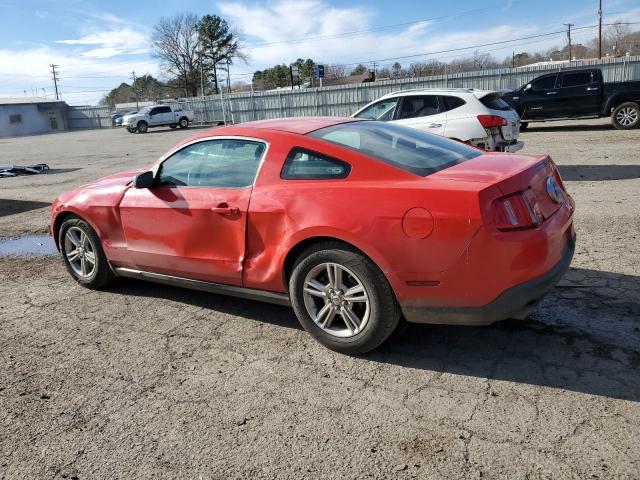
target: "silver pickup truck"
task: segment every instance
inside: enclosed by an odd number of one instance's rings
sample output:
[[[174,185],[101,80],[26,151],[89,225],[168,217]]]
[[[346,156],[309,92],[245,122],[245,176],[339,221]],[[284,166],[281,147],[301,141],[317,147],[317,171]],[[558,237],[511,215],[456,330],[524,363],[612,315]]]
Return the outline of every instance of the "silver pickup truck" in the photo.
[[[180,127],[181,128],[188,128],[189,123],[193,122],[193,112],[180,109],[176,107],[168,105],[156,105],[144,107],[135,113],[129,114],[123,117],[122,125],[131,133],[146,133],[149,128],[163,126],[168,126],[172,128]]]

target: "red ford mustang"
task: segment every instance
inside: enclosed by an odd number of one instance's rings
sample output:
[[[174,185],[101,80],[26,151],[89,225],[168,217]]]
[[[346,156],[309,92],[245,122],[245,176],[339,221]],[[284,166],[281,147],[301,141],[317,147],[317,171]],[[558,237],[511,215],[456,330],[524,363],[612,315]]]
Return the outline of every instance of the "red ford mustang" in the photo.
[[[522,318],[559,280],[571,263],[576,239],[572,224],[574,202],[564,189],[560,176],[550,157],[484,152],[447,139],[397,125],[354,119],[321,117],[267,120],[203,131],[174,147],[149,169],[113,175],[59,196],[53,203],[51,230],[69,272],[82,286],[99,289],[118,275],[293,306],[300,323],[321,343],[340,352],[359,354],[377,347],[392,333],[402,315],[410,322],[483,325],[507,318]]]

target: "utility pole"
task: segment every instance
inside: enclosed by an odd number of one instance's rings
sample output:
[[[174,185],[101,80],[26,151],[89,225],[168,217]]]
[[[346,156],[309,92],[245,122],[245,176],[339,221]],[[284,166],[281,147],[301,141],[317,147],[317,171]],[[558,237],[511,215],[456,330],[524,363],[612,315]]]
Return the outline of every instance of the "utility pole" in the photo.
[[[598,17],[599,20],[598,25],[598,58],[601,59],[602,57],[602,0],[599,0],[599,4]]]
[[[512,51],[512,68],[515,68],[515,53],[516,52]]]
[[[56,100],[59,100],[59,94],[58,87],[57,83],[59,79],[56,69],[59,66],[54,64],[50,64],[51,70],[52,72],[52,76],[54,83],[55,92]]]
[[[565,23],[562,25],[567,26],[568,50],[568,59],[570,63],[572,59],[572,53],[571,32],[571,27],[575,25],[571,23]]]
[[[132,70],[132,73],[131,78],[133,82],[132,84],[132,88],[134,91],[134,92],[136,99],[136,110],[139,110],[139,101],[138,94],[137,90],[135,86],[136,78],[135,70]]]

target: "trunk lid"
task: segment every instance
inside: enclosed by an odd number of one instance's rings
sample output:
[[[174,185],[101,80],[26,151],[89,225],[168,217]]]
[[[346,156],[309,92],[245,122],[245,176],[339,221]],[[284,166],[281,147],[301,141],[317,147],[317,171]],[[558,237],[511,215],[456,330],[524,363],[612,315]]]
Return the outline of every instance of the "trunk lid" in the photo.
[[[455,181],[478,182],[496,186],[501,194],[505,196],[531,189],[542,214],[545,219],[549,217],[558,210],[566,198],[565,192],[557,169],[553,161],[546,155],[535,156],[500,153],[487,153],[431,175],[430,177]]]

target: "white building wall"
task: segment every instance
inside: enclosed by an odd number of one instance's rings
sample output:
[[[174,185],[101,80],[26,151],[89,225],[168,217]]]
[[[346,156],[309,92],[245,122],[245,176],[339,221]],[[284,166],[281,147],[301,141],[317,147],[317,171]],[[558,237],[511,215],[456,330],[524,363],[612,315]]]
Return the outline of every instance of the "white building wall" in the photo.
[[[64,112],[58,108],[44,109],[38,110],[38,104],[0,104],[0,137],[8,137],[46,133],[65,130],[65,123]],[[49,111],[54,111],[57,119],[58,129],[54,130],[52,127],[49,115]],[[20,123],[11,123],[10,118],[14,115],[20,115],[21,119]]]

